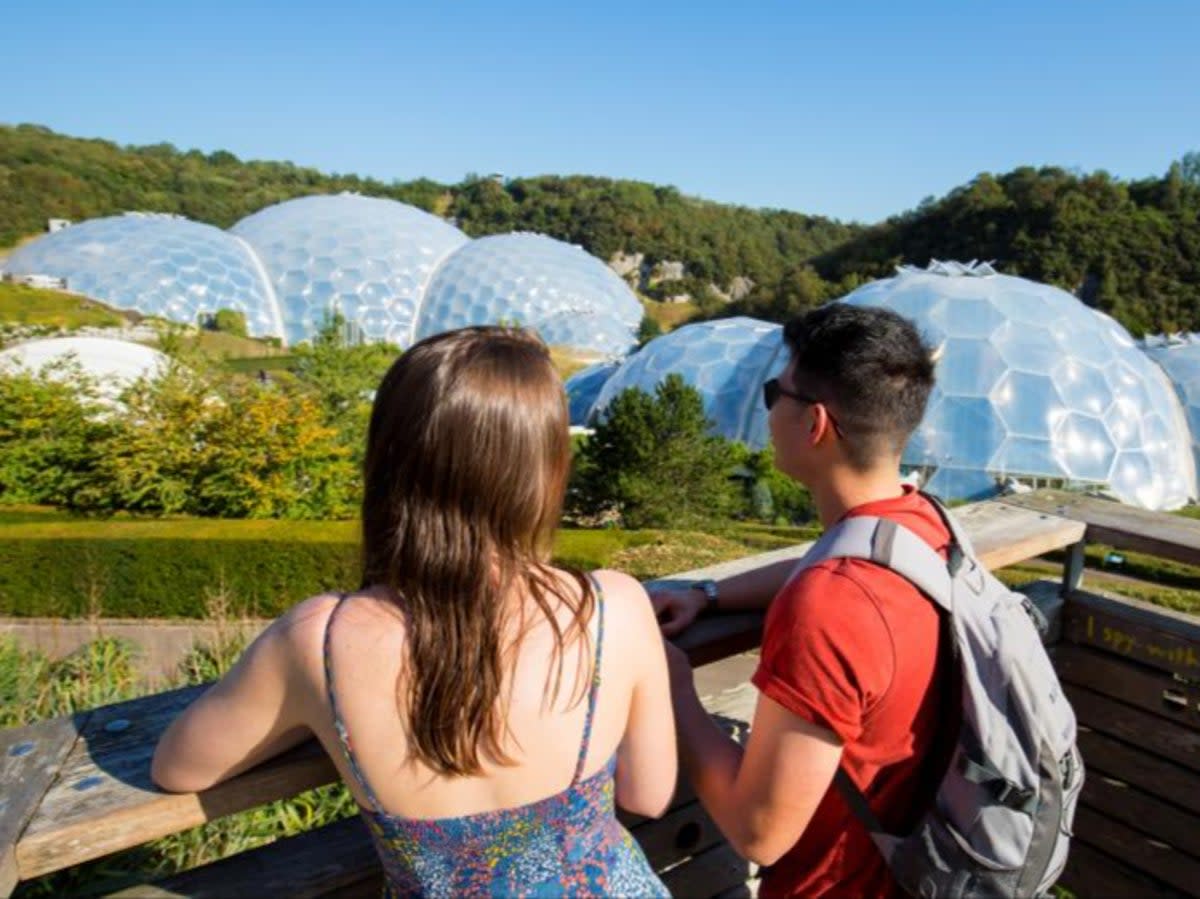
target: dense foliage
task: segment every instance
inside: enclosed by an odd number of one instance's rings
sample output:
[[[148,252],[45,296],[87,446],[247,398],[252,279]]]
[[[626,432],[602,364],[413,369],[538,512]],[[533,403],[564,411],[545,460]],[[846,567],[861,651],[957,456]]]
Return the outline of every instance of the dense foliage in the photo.
[[[1007,174],[981,174],[968,184],[869,228],[783,210],[756,210],[688,198],[671,187],[583,176],[518,178],[504,182],[471,176],[452,186],[423,179],[390,183],[349,175],[330,175],[286,162],[242,161],[229,152],[180,151],[169,144],[125,148],[107,141],[71,138],[34,125],[0,126],[0,247],[41,231],[49,217],[81,219],[133,210],[172,212],[224,227],[267,205],[301,195],[347,190],[396,199],[453,219],[471,236],[525,229],[577,243],[605,260],[617,253],[643,254],[646,268],[666,259],[684,263],[684,277],[643,285],[650,296],[690,293],[707,316],[743,312],[777,320],[842,294],[870,278],[889,275],[897,263],[924,265],[931,259],[994,259],[1003,271],[1053,283],[1108,312],[1134,331],[1200,327],[1200,154],[1188,153],[1162,177],[1123,182],[1103,172],[1084,174],[1056,168],[1019,168]],[[749,295],[730,305],[722,303],[713,288],[726,292],[737,277],[748,277],[754,285]]]
[[[577,453],[569,505],[576,514],[592,517],[616,516],[625,527],[684,527],[699,522],[728,519],[738,504],[738,492],[730,477],[735,458],[731,443],[709,434],[710,423],[705,414],[699,393],[674,373],[658,385],[653,395],[632,387],[616,396]]]

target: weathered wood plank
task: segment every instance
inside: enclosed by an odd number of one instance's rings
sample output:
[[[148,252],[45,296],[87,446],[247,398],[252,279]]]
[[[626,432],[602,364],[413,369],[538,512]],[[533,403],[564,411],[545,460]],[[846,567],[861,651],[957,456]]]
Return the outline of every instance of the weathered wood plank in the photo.
[[[138,885],[110,894],[110,899],[173,899],[178,896],[196,899],[256,898],[264,896],[286,896],[290,899],[311,899],[332,893],[343,896],[348,888],[379,873],[380,865],[363,820],[358,815],[301,834],[277,841],[267,846],[235,855],[147,885]]]
[[[1200,859],[1191,856],[1164,842],[1149,838],[1138,831],[1087,806],[1080,805],[1077,810],[1074,829],[1078,839],[1109,855],[1119,859],[1134,870],[1159,881],[1190,896],[1200,896]]]
[[[1191,679],[1200,678],[1200,620],[1192,616],[1129,599],[1119,599],[1081,591],[1070,594],[1064,610],[1064,634],[1067,640],[1128,658],[1167,672]]]
[[[1144,665],[1084,646],[1064,643],[1057,647],[1054,659],[1056,669],[1062,682],[1081,686],[1153,714],[1174,725],[1200,730],[1200,685]]]
[[[1082,726],[1078,738],[1079,748],[1087,767],[1087,776],[1109,775],[1152,795],[1166,799],[1196,815],[1200,815],[1200,792],[1197,788],[1197,777],[1194,771],[1152,755],[1138,747]]]
[[[973,544],[977,555],[988,568],[993,570],[1067,547],[1083,539],[1085,527],[1079,522],[1049,513],[1013,506],[1006,496],[1003,501],[981,502],[953,509],[953,514],[965,529]]]
[[[1058,884],[1067,888],[1081,899],[1181,899],[1182,894],[1158,882],[1147,879],[1112,857],[1077,839],[1072,842],[1067,865]]]
[[[1173,725],[1151,714],[1073,684],[1064,684],[1064,691],[1071,703],[1079,721],[1091,729],[1133,744],[1145,751],[1200,772],[1200,733]]]
[[[0,896],[8,897],[20,879],[16,855],[16,845],[72,749],[89,713],[58,718],[23,727],[0,731],[0,782],[3,786],[3,793],[0,797]]]
[[[1187,564],[1200,565],[1200,521],[1148,511],[1113,501],[1061,491],[1038,491],[1030,494],[1005,497],[1004,502],[1026,509],[1039,511],[1085,523],[1087,527],[1087,540],[1176,560]]]
[[[168,794],[160,792],[149,779],[149,765],[157,739],[170,721],[204,688],[187,688],[94,710],[54,782],[16,845],[16,859],[20,878],[27,879],[85,861],[227,815],[333,781],[337,771],[317,743],[310,742],[202,794]]]
[[[693,857],[686,863],[664,872],[660,872],[661,878],[674,897],[711,897],[747,881],[750,877],[750,867],[748,862],[740,857],[728,844],[724,843]]]
[[[1127,782],[1091,768],[1087,773],[1081,802],[1154,838],[1170,844],[1191,855],[1200,858],[1200,817],[1173,804],[1130,786]]]

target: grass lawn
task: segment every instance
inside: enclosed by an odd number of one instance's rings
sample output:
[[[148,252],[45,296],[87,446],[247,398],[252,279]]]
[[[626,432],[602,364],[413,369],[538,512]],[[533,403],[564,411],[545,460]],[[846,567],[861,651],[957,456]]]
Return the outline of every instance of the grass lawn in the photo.
[[[129,317],[102,304],[82,296],[50,290],[37,289],[23,285],[0,282],[0,323],[8,325],[31,326],[72,330],[84,327],[121,327],[129,321]]]

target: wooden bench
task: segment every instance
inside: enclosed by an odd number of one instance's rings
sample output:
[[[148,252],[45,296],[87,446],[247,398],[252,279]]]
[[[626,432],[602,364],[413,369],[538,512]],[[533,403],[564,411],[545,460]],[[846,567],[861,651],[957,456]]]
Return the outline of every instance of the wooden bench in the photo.
[[[1055,649],[1055,663],[1080,724],[1079,745],[1088,769],[1068,868],[1061,882],[1082,896],[1200,896],[1200,619],[1132,599],[1103,596],[1078,586],[1066,596],[1061,642]],[[1018,507],[1074,519],[1087,527],[1084,540],[1200,566],[1200,521],[1148,512],[1097,498],[1050,491],[1007,499]]]
[[[54,872],[336,780],[336,770],[316,743],[305,744],[230,781],[199,794],[165,794],[152,787],[148,767],[155,743],[169,721],[204,688],[172,691],[0,733],[0,896],[8,896],[18,882]],[[139,896],[261,896],[285,893],[290,897],[377,895],[380,880],[379,867],[358,817],[224,859],[118,895]],[[624,818],[675,895],[732,897],[746,894],[750,867],[731,850],[686,786],[682,786],[665,817],[655,821]],[[705,706],[725,716],[731,728],[744,732],[755,694],[745,682],[753,662],[741,654],[759,646],[762,615],[724,615],[698,623],[679,640],[698,669],[698,681],[714,685]],[[956,510],[984,562],[993,569],[1075,545],[1083,538],[1084,524],[1047,512],[992,500]],[[676,576],[718,577],[802,555],[806,547],[795,547]]]

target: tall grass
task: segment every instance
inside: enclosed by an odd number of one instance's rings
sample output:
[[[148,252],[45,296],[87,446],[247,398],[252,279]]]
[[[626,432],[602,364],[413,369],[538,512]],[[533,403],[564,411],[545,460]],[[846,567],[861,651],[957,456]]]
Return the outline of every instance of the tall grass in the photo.
[[[210,619],[219,623],[214,641],[192,646],[168,684],[152,682],[137,675],[136,648],[128,642],[109,638],[96,639],[60,661],[51,661],[42,653],[22,649],[12,637],[0,637],[0,726],[12,727],[59,715],[134,698],[159,689],[207,682],[224,675],[244,649],[244,638],[229,617],[227,600],[219,593],[210,599]],[[145,845],[22,884],[15,897],[93,896],[180,871],[339,820],[356,812],[354,800],[342,784],[333,784],[218,820]]]

